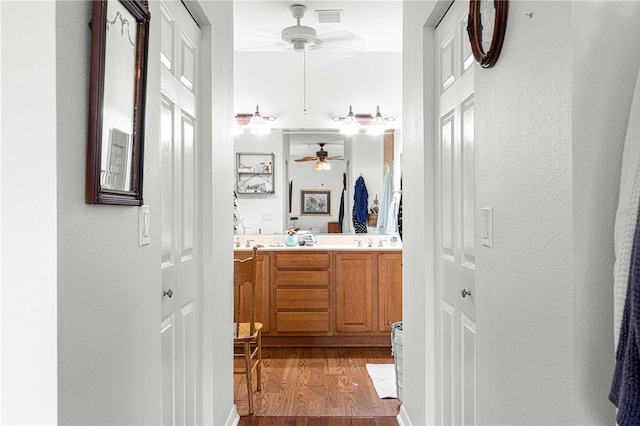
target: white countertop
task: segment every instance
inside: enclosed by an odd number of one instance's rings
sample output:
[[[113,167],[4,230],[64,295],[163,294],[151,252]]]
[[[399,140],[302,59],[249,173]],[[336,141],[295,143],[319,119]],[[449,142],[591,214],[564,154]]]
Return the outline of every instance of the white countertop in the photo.
[[[365,251],[402,251],[402,246],[399,242],[395,247],[388,244],[381,247],[374,245],[371,247],[367,247],[365,242],[365,246],[359,247],[354,244],[350,245],[342,244],[316,244],[312,246],[287,246],[283,245],[279,246],[275,245],[266,245],[262,246],[258,244],[259,251],[280,251],[284,250],[291,251]],[[234,247],[234,250],[240,251],[243,250],[251,250],[251,247],[241,246],[239,247]]]
[[[317,243],[312,246],[284,246],[284,235],[266,235],[262,234],[254,235],[246,235],[234,235],[234,242],[240,241],[240,246],[238,247],[234,244],[235,250],[246,250],[250,249],[252,245],[257,245],[260,250],[267,250],[271,251],[284,250],[313,251],[374,251],[378,250],[391,251],[402,251],[402,243],[399,239],[394,245],[390,244],[391,236],[382,234],[322,234],[316,235]],[[381,240],[382,247],[378,246]],[[361,246],[357,247],[360,240]],[[247,241],[249,241],[249,247],[247,247]],[[369,247],[369,241],[371,241],[371,247]]]

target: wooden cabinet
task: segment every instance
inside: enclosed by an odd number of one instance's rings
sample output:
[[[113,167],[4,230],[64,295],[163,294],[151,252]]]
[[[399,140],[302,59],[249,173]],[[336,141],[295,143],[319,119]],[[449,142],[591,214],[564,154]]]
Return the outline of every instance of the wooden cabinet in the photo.
[[[395,322],[402,320],[402,253],[380,253],[378,256],[378,297],[379,304],[378,315],[378,331],[392,331],[388,321]]]
[[[336,259],[335,276],[336,302],[336,332],[373,332],[373,298],[375,253],[365,252],[339,252],[334,255]]]
[[[270,260],[271,258],[269,253],[258,251],[258,255],[256,276],[256,298],[255,321],[263,324],[263,334],[268,334],[270,330],[270,279],[271,267]],[[242,289],[243,292],[241,296],[242,300],[240,316],[242,322],[249,322],[249,303],[244,301],[250,301],[250,295],[251,287],[245,284]],[[251,256],[251,251],[235,251],[235,257],[240,259]]]
[[[292,253],[276,252],[273,284],[275,297],[274,312],[276,335],[325,335],[331,333],[331,300],[330,296],[331,278],[330,272],[331,256],[330,252]]]
[[[264,324],[263,344],[274,346],[390,346],[390,327],[387,323],[402,320],[402,253],[394,251],[363,250],[359,251],[305,251],[296,249],[283,251],[275,250],[259,251],[256,290],[256,320]],[[238,250],[235,257],[250,256],[250,251]],[[248,318],[248,308],[243,310],[242,315]]]

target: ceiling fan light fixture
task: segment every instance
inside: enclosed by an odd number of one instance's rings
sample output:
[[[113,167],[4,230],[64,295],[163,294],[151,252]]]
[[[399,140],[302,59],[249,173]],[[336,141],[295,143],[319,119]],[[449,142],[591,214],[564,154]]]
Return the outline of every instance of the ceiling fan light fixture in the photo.
[[[318,160],[315,164],[315,169],[320,171],[325,170],[329,170],[331,169],[331,165],[326,161],[322,160]]]

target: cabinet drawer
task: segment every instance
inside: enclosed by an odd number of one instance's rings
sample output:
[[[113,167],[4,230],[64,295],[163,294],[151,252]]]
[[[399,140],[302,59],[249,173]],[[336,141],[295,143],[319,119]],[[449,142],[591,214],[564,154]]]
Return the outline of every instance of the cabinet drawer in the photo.
[[[276,289],[276,305],[277,309],[293,309],[297,310],[314,309],[329,309],[329,289]]]
[[[310,270],[319,269],[328,269],[330,265],[330,255],[326,252],[315,253],[278,253],[276,256],[276,269],[294,269],[299,270],[306,269]]]
[[[330,281],[330,275],[329,271],[277,271],[275,275],[275,282],[277,286],[290,285],[319,286],[328,286]]]
[[[276,312],[276,326],[277,332],[329,332],[330,328],[329,317],[329,312]]]

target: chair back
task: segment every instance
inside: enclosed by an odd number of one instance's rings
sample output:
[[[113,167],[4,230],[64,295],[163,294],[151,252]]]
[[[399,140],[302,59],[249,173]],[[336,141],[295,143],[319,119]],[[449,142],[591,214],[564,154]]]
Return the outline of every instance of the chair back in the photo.
[[[234,321],[236,324],[236,336],[238,336],[241,319],[242,304],[249,303],[249,315],[250,333],[252,336],[255,332],[255,304],[257,261],[257,248],[255,245],[252,250],[252,256],[241,259],[234,258],[234,299],[236,306],[234,313]],[[243,295],[246,295],[246,291],[242,291],[245,284],[250,284],[249,300],[244,300]]]

